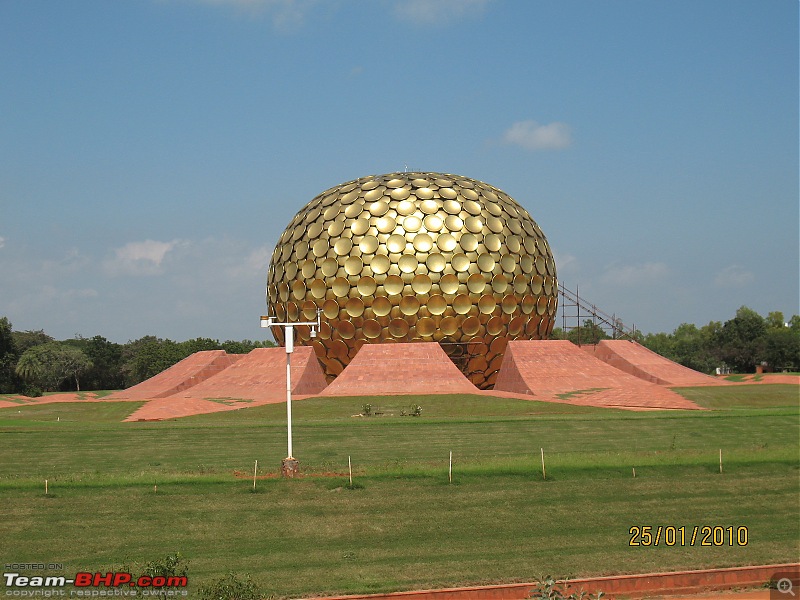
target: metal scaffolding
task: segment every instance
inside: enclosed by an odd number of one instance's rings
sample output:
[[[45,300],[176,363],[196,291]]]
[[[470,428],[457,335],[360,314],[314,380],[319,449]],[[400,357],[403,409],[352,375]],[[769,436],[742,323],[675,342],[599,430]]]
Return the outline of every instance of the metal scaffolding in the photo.
[[[593,325],[600,328],[613,339],[635,339],[636,335],[635,325],[631,328],[625,326],[621,319],[614,314],[610,315],[580,296],[577,285],[574,292],[568,289],[563,283],[559,281],[559,291],[562,316],[562,329],[565,333],[577,329],[583,329],[585,321],[591,319]],[[579,346],[581,341],[579,334],[578,341]]]

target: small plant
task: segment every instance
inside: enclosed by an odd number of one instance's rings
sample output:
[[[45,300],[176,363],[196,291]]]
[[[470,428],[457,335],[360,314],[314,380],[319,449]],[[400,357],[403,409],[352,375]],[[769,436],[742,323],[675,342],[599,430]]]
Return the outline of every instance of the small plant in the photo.
[[[405,408],[400,410],[400,417],[409,416],[413,416],[417,417],[421,415],[422,409],[421,405],[414,405],[412,404],[407,411]]]
[[[370,404],[366,404],[362,405],[362,413],[360,413],[364,416],[372,416],[372,405]]]
[[[541,578],[537,585],[529,593],[528,600],[599,600],[606,595],[602,592],[595,594],[590,594],[583,591],[568,594],[569,584],[565,587],[563,583],[559,583],[551,576]]]
[[[166,555],[164,558],[152,560],[146,564],[141,574],[152,578],[161,577],[165,578],[167,582],[177,582],[178,580],[187,578],[188,570],[188,564],[180,553]],[[168,584],[163,587],[173,587]],[[174,587],[182,587],[179,584]]]
[[[259,589],[248,574],[244,579],[240,579],[236,574],[230,572],[223,577],[214,580],[199,588],[199,596],[201,600],[257,600],[262,597]]]

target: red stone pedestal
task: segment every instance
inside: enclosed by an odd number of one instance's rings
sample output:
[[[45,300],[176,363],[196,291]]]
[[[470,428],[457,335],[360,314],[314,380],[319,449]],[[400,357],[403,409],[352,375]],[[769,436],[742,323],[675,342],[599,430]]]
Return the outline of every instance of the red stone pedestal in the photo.
[[[293,478],[299,475],[299,462],[296,458],[289,457],[282,460],[281,467],[281,473],[283,477],[289,478]]]

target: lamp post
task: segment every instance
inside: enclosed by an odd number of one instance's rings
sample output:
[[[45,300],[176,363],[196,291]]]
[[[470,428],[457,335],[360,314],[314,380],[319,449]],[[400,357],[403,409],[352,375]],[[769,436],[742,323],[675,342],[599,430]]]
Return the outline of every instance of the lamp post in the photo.
[[[272,316],[261,316],[260,322],[262,328],[269,328],[273,326],[280,326],[284,328],[284,333],[286,356],[286,387],[287,409],[287,456],[282,462],[282,474],[287,477],[293,477],[299,472],[299,461],[293,456],[292,429],[291,362],[291,357],[294,347],[294,326],[310,326],[310,337],[315,338],[321,325],[321,314],[322,310],[318,308],[316,321],[310,322],[276,322]]]

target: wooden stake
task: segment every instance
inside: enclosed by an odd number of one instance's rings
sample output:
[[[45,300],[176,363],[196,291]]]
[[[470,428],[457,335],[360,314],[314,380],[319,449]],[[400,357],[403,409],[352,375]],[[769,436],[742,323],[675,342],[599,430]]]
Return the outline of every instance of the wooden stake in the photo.
[[[157,493],[157,484],[154,484],[154,493]]]
[[[258,462],[256,458],[255,463],[254,469],[253,484],[253,489],[255,492],[256,488],[256,482],[257,470]]]
[[[722,453],[722,452],[721,448],[719,451],[719,469],[720,473],[723,473]]]
[[[351,457],[352,456],[348,455],[348,459],[349,479],[350,484],[351,488],[353,484],[352,476],[352,472]]]
[[[541,459],[542,465],[543,479],[547,480],[546,479],[546,475],[545,462],[543,448],[541,448]]]
[[[452,483],[452,451],[450,451],[449,456],[449,483]]]
[[[633,478],[637,477],[636,476],[635,467],[633,467],[632,470],[633,474]]]
[[[48,495],[48,481],[49,480],[45,479],[45,495]]]

